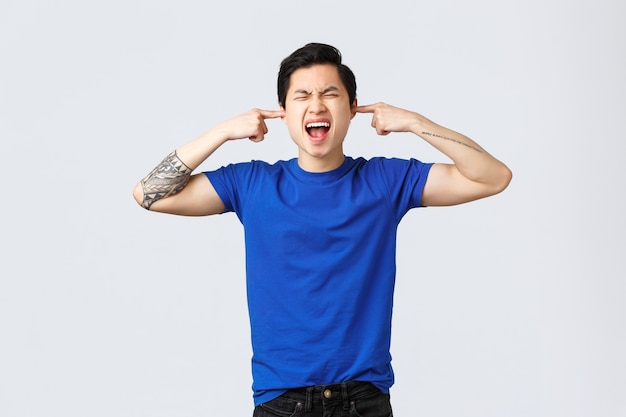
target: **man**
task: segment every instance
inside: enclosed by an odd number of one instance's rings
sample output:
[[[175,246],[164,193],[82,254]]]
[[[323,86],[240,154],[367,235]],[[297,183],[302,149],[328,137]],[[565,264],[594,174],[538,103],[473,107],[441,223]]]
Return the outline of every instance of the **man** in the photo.
[[[403,215],[413,207],[454,205],[493,195],[506,188],[512,176],[508,168],[468,137],[438,125],[419,114],[382,103],[357,106],[355,74],[341,62],[340,52],[327,44],[307,44],[283,60],[278,77],[279,110],[253,110],[219,124],[191,142],[172,152],[134,188],[134,197],[145,209],[182,215],[208,215],[234,211],[244,226],[245,234],[248,300],[252,337],[255,416],[390,416],[389,389],[394,382],[389,353],[395,266],[396,230]],[[373,127],[380,136],[395,132],[412,132],[448,156],[453,164],[425,164],[415,159],[375,158],[368,160],[344,156],[343,145],[351,121],[357,113],[371,113]],[[265,119],[282,118],[298,150],[297,158],[272,164],[257,161],[232,164],[214,171],[192,175],[192,171],[227,141],[248,138],[254,142],[262,141],[268,132]]]

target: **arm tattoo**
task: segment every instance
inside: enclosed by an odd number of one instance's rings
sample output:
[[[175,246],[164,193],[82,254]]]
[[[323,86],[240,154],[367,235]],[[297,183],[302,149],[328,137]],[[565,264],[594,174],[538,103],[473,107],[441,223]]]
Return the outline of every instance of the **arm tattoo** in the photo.
[[[460,144],[480,153],[482,153],[482,150],[473,146],[470,144],[465,143],[459,140],[443,136],[429,132],[423,131],[422,134],[427,136],[434,137],[454,142]]]
[[[142,207],[149,210],[152,204],[161,199],[179,193],[185,186],[190,178],[192,170],[179,158],[175,150],[171,153],[158,165],[141,181],[144,197],[142,203]]]

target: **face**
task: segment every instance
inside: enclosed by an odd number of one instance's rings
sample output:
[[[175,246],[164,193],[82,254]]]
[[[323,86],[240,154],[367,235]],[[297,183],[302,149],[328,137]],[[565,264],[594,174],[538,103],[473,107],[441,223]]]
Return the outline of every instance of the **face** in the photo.
[[[356,109],[356,100],[350,104],[347,90],[343,84],[335,66],[324,64],[299,69],[293,72],[290,78],[290,85],[286,95],[284,121],[287,125],[291,137],[298,147],[298,162],[301,168],[308,171],[317,172],[329,171],[338,167],[344,162],[343,141],[347,133],[350,121],[354,117]]]

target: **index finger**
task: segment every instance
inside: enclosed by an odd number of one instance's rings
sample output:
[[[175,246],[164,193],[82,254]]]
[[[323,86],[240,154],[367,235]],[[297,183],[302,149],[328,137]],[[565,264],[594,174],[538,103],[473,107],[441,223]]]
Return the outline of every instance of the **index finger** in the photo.
[[[375,111],[376,107],[376,105],[375,104],[371,104],[369,105],[357,106],[356,108],[356,112],[359,113],[372,113]]]
[[[257,109],[257,110],[261,115],[264,119],[269,119],[283,117],[285,116],[285,111],[283,110],[267,110]]]

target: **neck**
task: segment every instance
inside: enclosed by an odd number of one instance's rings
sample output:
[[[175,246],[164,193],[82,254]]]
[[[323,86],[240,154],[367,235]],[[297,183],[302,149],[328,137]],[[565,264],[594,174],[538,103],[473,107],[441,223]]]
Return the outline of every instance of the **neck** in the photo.
[[[342,153],[332,157],[333,158],[319,158],[313,157],[309,155],[304,155],[300,154],[298,158],[298,163],[299,167],[308,172],[318,173],[331,171],[336,169],[340,167],[344,162],[345,158],[342,151]]]

